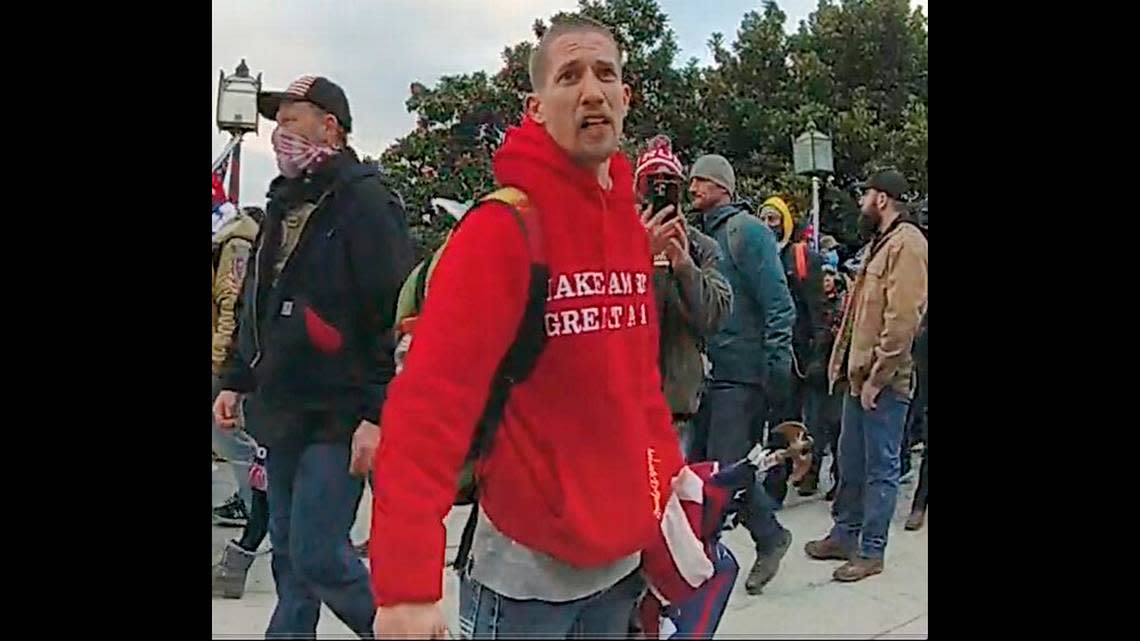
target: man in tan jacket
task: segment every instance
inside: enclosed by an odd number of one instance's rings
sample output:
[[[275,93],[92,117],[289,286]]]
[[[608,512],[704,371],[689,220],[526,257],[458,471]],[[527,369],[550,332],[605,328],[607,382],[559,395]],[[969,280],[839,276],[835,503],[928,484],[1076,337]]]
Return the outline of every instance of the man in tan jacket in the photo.
[[[213,567],[213,594],[227,598],[241,598],[244,592],[248,570],[268,530],[268,505],[264,488],[253,487],[250,480],[250,471],[254,458],[256,444],[243,432],[221,430],[215,420],[212,431],[213,451],[229,462],[239,489],[230,499],[213,510],[214,525],[244,528],[241,536],[228,542],[219,561]],[[236,325],[235,311],[248,261],[260,225],[248,208],[240,212],[227,202],[214,215],[212,235],[213,272],[212,287],[212,366],[213,374],[212,392],[215,398],[220,390],[219,371],[231,346]]]
[[[861,202],[860,225],[875,232],[855,281],[829,362],[829,386],[846,377],[851,393],[844,400],[839,450],[840,484],[833,508],[834,526],[825,539],[809,542],[804,549],[811,558],[848,561],[834,572],[835,580],[857,581],[882,571],[889,525],[896,506],[900,472],[899,456],[907,410],[914,390],[911,348],[927,303],[928,242],[919,227],[904,216],[899,201],[908,188],[905,178],[895,170],[878,172],[866,183]]]
[[[258,224],[250,215],[233,209],[230,215],[224,215],[215,221],[215,228],[212,233],[213,265],[213,319],[212,368],[215,374],[219,372],[231,342],[236,323],[234,311],[247,264],[258,229]]]

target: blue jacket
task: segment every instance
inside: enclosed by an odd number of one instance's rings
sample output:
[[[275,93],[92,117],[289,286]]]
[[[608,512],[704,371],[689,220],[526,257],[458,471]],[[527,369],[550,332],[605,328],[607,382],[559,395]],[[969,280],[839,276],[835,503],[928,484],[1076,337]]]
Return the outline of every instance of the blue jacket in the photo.
[[[785,276],[776,240],[772,232],[750,213],[752,209],[745,203],[732,203],[713,208],[703,214],[702,224],[704,232],[716,239],[722,249],[718,270],[730,281],[734,294],[733,310],[727,322],[708,342],[708,356],[712,364],[712,380],[766,385],[772,372],[787,372],[791,362],[792,337],[796,314]]]

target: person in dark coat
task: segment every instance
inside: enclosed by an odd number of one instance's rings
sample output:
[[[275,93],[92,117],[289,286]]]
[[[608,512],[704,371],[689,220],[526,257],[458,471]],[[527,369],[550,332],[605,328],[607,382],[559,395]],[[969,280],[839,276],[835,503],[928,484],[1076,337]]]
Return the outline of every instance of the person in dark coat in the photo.
[[[916,340],[914,351],[917,379],[917,390],[914,407],[919,408],[925,437],[919,476],[918,486],[916,490],[910,514],[905,526],[906,530],[918,530],[923,526],[927,507],[928,491],[928,429],[927,425],[928,381],[928,311],[924,316]]]
[[[265,219],[250,257],[237,314],[236,338],[220,372],[221,389],[214,404],[214,418],[223,430],[236,427],[243,395],[251,434],[265,449],[272,565],[278,601],[266,633],[271,637],[313,637],[323,602],[357,635],[371,639],[375,607],[367,570],[351,550],[349,535],[379,440],[379,417],[394,370],[392,325],[398,291],[413,264],[413,247],[402,206],[381,180],[377,166],[361,162],[346,140],[353,124],[344,90],[326,78],[304,75],[283,92],[261,93],[258,98],[260,115],[278,123],[271,137],[281,175],[270,183]]]
[[[769,422],[770,408],[779,407],[792,375],[792,336],[796,315],[781,263],[775,236],[753,215],[748,204],[734,200],[736,186],[733,168],[723,156],[707,155],[696,161],[691,171],[690,193],[694,208],[700,212],[703,231],[718,241],[722,255],[717,269],[727,278],[734,292],[734,308],[723,328],[709,339],[708,356],[712,365],[707,394],[701,408],[708,431],[707,457],[725,466],[741,459],[751,450],[756,429]],[[775,575],[792,539],[791,533],[779,524],[774,511],[780,506],[759,483],[749,488],[742,518],[756,546],[757,556],[745,585],[751,594],[758,594]]]
[[[823,290],[823,258],[804,241],[792,242],[795,229],[795,222],[790,208],[781,197],[772,196],[762,204],[758,216],[777,238],[781,261],[790,293],[796,310],[796,320],[793,330],[793,374],[790,378],[788,387],[780,396],[784,402],[775,409],[774,422],[805,420],[804,411],[810,389],[826,389],[826,360],[829,354],[831,336],[824,318],[825,296]],[[782,503],[787,491],[786,470],[784,474],[769,476],[769,493]],[[803,479],[799,487],[799,494],[806,497],[815,494],[818,484],[818,464]],[[812,431],[818,449],[827,441],[811,422],[806,422],[808,429]],[[816,454],[819,459],[822,448]]]

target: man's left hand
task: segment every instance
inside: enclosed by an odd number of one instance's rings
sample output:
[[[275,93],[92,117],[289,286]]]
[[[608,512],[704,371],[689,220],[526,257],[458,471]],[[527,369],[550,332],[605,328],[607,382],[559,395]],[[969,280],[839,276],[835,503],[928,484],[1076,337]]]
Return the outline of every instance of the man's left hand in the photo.
[[[350,475],[361,477],[366,477],[370,470],[380,441],[380,429],[378,425],[365,420],[360,422],[352,438],[352,448],[350,464]]]
[[[882,387],[877,387],[870,383],[865,383],[862,388],[860,399],[862,406],[865,411],[871,411],[877,408],[877,399],[882,391]]]
[[[669,243],[665,249],[665,253],[674,271],[680,270],[683,266],[689,266],[693,265],[693,261],[689,251],[689,240],[683,222],[679,219],[675,219],[674,223],[676,230],[669,238]]]

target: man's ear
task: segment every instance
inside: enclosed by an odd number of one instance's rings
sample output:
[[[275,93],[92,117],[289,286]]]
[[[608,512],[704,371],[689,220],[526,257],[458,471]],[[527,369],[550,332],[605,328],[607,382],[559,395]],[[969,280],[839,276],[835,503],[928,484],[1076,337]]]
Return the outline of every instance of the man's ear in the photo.
[[[524,103],[524,113],[539,124],[544,124],[544,119],[541,113],[541,102],[536,93],[531,93],[526,96]]]
[[[632,93],[631,87],[627,84],[623,84],[623,97],[622,101],[624,110],[627,115],[628,111],[630,105]]]
[[[342,147],[339,122],[335,116],[331,114],[325,114],[324,119],[324,123],[326,127],[326,145],[335,149]]]

